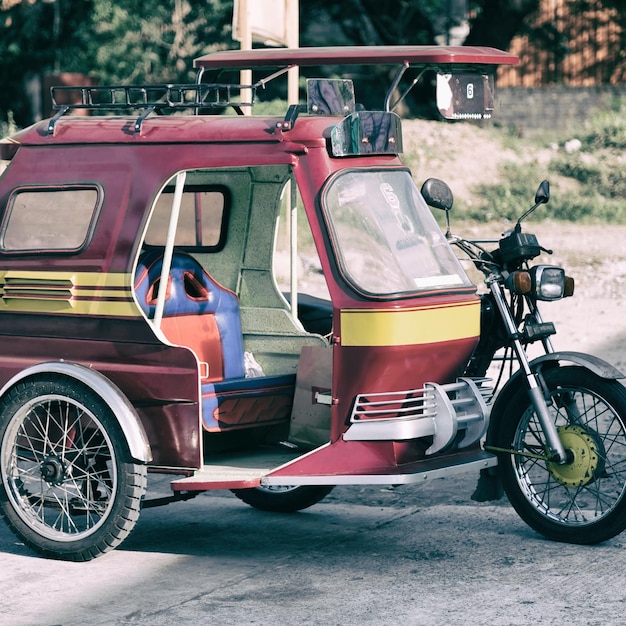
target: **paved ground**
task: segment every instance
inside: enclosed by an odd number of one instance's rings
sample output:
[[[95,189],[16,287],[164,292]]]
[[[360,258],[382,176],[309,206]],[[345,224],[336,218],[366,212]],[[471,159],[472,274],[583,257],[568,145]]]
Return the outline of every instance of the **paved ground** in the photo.
[[[13,626],[131,624],[162,626],[194,624],[321,625],[367,624],[446,625],[472,624],[507,625],[545,624],[592,625],[623,624],[626,605],[623,573],[626,569],[626,535],[592,548],[546,542],[523,524],[505,501],[498,504],[480,504],[470,501],[475,475],[392,489],[348,487],[337,488],[324,502],[294,516],[258,512],[224,492],[205,494],[192,501],[144,511],[134,532],[119,549],[91,562],[78,564],[40,559],[18,542],[0,522],[0,623]]]

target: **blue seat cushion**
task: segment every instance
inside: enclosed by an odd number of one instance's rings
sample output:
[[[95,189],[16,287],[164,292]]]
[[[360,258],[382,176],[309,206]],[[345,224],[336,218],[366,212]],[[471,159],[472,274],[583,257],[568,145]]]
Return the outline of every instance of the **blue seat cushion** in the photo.
[[[218,432],[240,428],[247,428],[263,424],[280,423],[290,420],[296,381],[295,374],[248,378],[240,378],[202,384],[202,405],[203,425],[206,430]]]

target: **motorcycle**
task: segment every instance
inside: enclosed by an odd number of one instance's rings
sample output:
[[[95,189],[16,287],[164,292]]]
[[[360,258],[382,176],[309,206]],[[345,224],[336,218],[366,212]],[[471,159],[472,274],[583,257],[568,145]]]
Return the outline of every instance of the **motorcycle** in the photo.
[[[593,544],[613,537],[626,529],[626,389],[619,381],[624,375],[614,367],[595,356],[578,352],[555,351],[550,339],[556,332],[554,324],[542,318],[538,304],[573,296],[574,280],[566,275],[563,268],[546,264],[529,265],[540,254],[553,252],[540,245],[535,234],[522,232],[522,222],[550,199],[549,182],[539,184],[534,203],[499,240],[471,240],[453,235],[450,230],[450,212],[454,199],[448,185],[436,179],[429,179],[423,185],[422,194],[430,206],[445,211],[447,240],[462,252],[484,276],[485,293],[481,295],[481,331],[479,344],[467,366],[465,375],[474,378],[486,377],[490,368],[499,361],[499,372],[491,407],[490,423],[483,449],[498,455],[498,467],[483,470],[473,500],[484,501],[499,498],[503,489],[515,510],[528,525],[550,539],[579,544]],[[529,347],[534,344],[541,346],[542,356],[529,357]],[[501,385],[507,364],[511,369],[511,376]],[[495,250],[487,247],[497,243]]]

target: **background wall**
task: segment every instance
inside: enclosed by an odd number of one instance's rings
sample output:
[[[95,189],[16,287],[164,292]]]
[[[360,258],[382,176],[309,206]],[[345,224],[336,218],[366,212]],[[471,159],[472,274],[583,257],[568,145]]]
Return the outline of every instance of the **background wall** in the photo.
[[[619,99],[626,99],[626,85],[606,85],[591,87],[575,87],[559,85],[553,85],[542,87],[504,87],[496,86],[496,104],[493,123],[499,126],[508,126],[522,133],[532,133],[543,130],[574,131],[592,114],[602,110],[614,109]]]

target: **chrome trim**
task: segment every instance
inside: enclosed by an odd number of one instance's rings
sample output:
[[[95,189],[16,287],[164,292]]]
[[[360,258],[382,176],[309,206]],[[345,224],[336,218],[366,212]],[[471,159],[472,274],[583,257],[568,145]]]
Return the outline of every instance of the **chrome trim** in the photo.
[[[438,478],[442,478],[497,466],[497,457],[483,453],[484,457],[472,461],[424,470],[412,473],[396,474],[337,475],[327,476],[304,476],[300,475],[290,476],[266,476],[261,478],[261,485],[265,486],[306,485],[340,485],[361,484],[384,485],[414,484]]]
[[[465,448],[479,440],[486,432],[489,420],[489,410],[483,396],[485,392],[471,378],[460,378],[454,383],[444,384],[426,383],[423,388],[396,392],[381,392],[357,395],[350,419],[350,426],[343,436],[345,441],[402,441],[432,436],[434,440],[425,453],[431,455],[441,451],[454,441],[459,431],[465,431],[461,440],[456,444],[455,448]],[[485,381],[480,379],[479,384]]]

